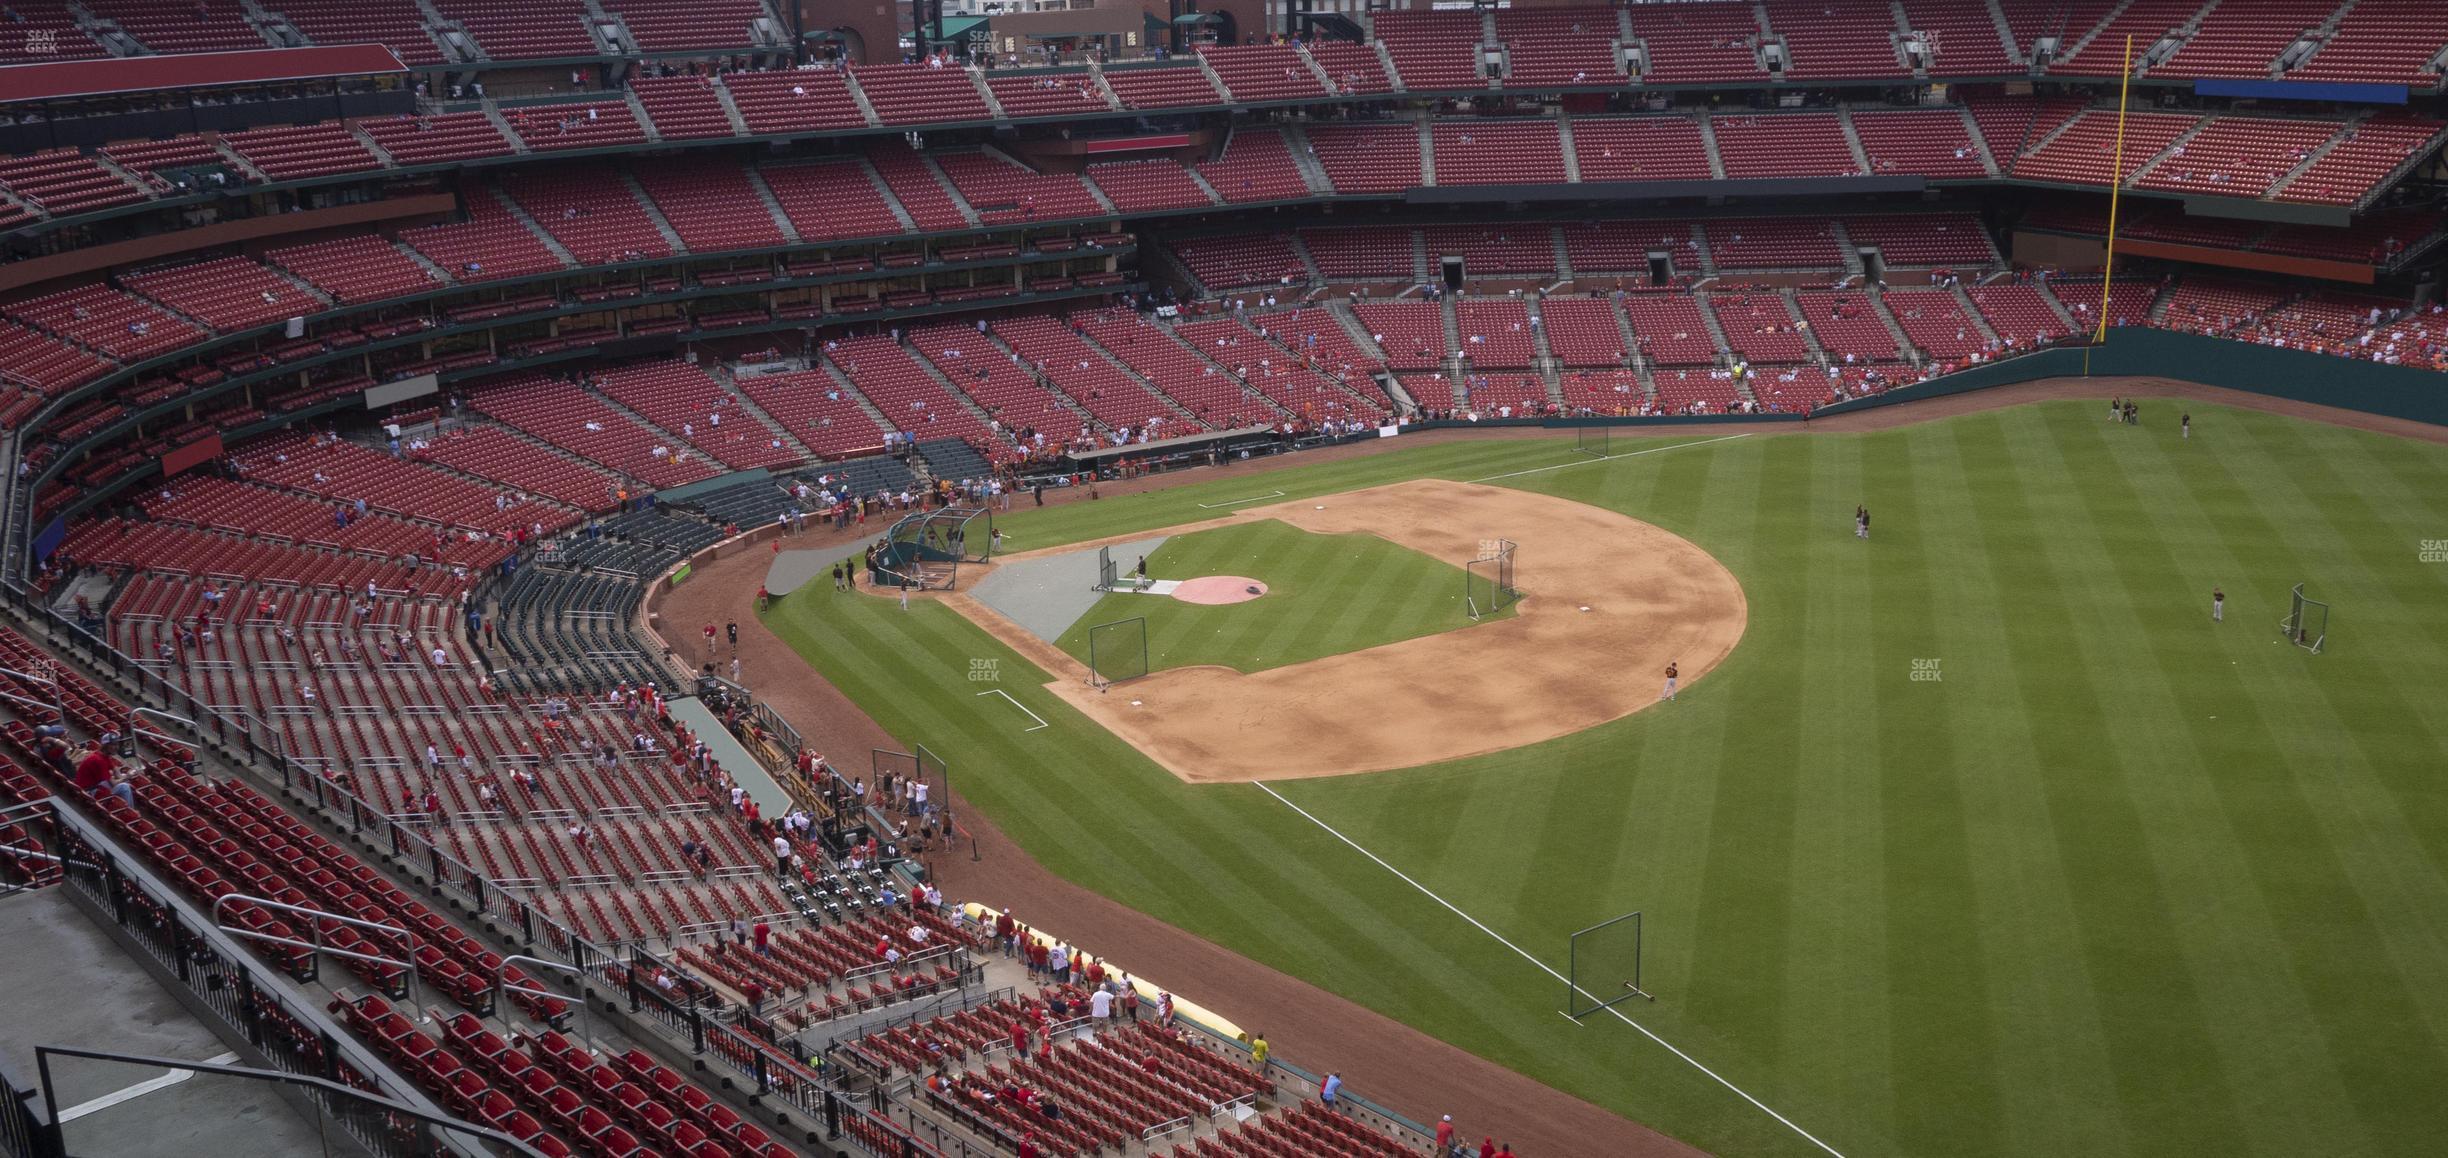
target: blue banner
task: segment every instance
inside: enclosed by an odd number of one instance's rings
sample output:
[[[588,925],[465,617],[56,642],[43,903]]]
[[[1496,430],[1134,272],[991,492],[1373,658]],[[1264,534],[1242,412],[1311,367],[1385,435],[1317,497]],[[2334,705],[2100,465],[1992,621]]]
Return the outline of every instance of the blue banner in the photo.
[[[2202,79],[2196,81],[2196,95],[2251,99],[2405,105],[2409,102],[2408,87],[2394,84],[2233,79]]]

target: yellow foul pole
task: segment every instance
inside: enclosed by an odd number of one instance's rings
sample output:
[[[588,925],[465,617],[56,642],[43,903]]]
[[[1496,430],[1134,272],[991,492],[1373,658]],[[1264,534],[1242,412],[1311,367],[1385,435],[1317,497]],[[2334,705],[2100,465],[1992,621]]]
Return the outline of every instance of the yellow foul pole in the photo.
[[[2101,297],[2094,342],[2103,342],[2111,321],[2109,310],[2110,295],[2113,278],[2121,189],[2127,178],[2123,159],[2132,67],[2133,37],[2129,34],[2125,40],[2111,187],[2111,200]]]

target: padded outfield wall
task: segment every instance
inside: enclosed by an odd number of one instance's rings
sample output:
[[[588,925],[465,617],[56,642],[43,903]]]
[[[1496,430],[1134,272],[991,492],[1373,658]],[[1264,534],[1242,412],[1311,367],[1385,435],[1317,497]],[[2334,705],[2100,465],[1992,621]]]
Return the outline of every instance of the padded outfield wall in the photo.
[[[2170,378],[2439,425],[2448,425],[2448,376],[2439,372],[2203,336],[2150,329],[2112,328],[2107,342],[2089,349],[2088,368],[2092,375]],[[1832,406],[1814,413],[1821,416],[2045,378],[2083,376],[2086,351],[2078,347],[2043,351],[2007,361],[1972,368],[1939,379]]]

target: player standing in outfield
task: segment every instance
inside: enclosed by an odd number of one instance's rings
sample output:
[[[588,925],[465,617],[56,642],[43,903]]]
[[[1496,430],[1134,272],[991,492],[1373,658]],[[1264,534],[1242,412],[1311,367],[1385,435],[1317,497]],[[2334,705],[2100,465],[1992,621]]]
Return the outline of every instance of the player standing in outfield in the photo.
[[[1677,682],[1679,673],[1678,663],[1670,661],[1664,672],[1665,680],[1664,688],[1661,698],[1668,701],[1676,699]]]
[[[2189,440],[2190,430],[2190,417],[2189,412],[2182,414],[2180,420],[2181,438],[2185,440]]]
[[[2223,622],[2223,611],[2224,599],[2223,590],[2214,585],[2213,596],[2213,612],[2212,617],[2214,622]]]

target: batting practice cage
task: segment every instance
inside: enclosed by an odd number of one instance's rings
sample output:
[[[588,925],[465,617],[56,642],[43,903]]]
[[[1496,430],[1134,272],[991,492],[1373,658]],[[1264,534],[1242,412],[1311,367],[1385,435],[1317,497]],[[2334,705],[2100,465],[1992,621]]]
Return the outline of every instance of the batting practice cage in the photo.
[[[1098,552],[1098,579],[1092,590],[1103,592],[1115,590],[1118,585],[1118,577],[1117,566],[1111,556],[1111,547],[1099,547]]]
[[[954,507],[912,512],[891,525],[875,558],[876,568],[870,582],[879,587],[899,586],[905,577],[918,589],[946,590],[956,586],[960,563],[984,561],[992,551],[993,513],[984,507]]]
[[[1088,637],[1091,684],[1100,688],[1148,674],[1148,657],[1146,623],[1142,616],[1092,626]]]
[[[1603,457],[1609,455],[1609,427],[1601,425],[1576,427],[1576,452]]]
[[[1572,934],[1570,942],[1566,1015],[1577,1020],[1633,997],[1654,1001],[1654,997],[1641,988],[1642,912],[1635,911]]]
[[[1515,579],[1515,562],[1516,544],[1508,539],[1482,540],[1479,556],[1466,564],[1466,608],[1471,619],[1476,620],[1510,606],[1521,597]]]
[[[2282,623],[2282,629],[2288,641],[2318,655],[2323,649],[2329,604],[2306,597],[2303,583],[2293,586],[2290,613]]]

